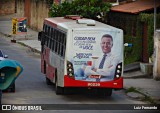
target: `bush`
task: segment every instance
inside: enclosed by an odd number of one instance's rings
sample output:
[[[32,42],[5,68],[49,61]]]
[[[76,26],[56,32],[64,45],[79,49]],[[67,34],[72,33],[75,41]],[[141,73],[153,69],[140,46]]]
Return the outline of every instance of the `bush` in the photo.
[[[109,12],[111,7],[111,4],[106,2],[103,2],[103,0],[75,0],[71,2],[72,3],[66,2],[66,1],[59,5],[55,4],[52,5],[49,12],[49,16],[52,17],[59,17],[63,16],[62,17],[66,15],[80,15],[86,18],[89,18],[97,20],[104,22],[105,22],[106,18],[107,12]],[[100,18],[96,17],[99,15],[102,17]]]
[[[149,57],[151,57],[153,53],[154,43],[153,36],[154,38],[154,20],[153,22],[154,18],[154,14],[149,14],[143,13],[139,15],[139,18],[141,22],[144,22],[148,24],[148,49]],[[157,19],[156,28],[160,28],[160,14],[157,14],[156,18],[157,17],[156,21]]]

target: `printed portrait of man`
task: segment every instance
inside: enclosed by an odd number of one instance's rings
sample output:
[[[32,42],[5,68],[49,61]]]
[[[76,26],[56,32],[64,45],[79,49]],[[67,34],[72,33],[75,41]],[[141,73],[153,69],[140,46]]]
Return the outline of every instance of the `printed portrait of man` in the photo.
[[[116,67],[121,61],[122,63],[122,60],[117,56],[112,54],[112,48],[114,43],[113,42],[113,37],[111,35],[107,34],[106,34],[101,37],[101,41],[100,43],[102,54],[98,56],[95,60],[94,64],[90,65],[92,66],[84,65],[81,70],[82,71],[78,70],[79,74],[84,74],[84,76],[88,77],[88,81],[91,75],[100,75],[100,77],[95,81],[100,81],[113,80],[114,78]]]

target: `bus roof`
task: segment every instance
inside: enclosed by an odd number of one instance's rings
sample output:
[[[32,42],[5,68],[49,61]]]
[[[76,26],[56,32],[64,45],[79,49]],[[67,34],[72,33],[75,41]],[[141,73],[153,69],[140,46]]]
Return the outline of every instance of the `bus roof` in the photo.
[[[90,25],[85,24],[77,23],[77,20],[69,19],[67,19],[63,17],[56,17],[52,18],[45,18],[44,22],[45,24],[59,28],[65,31],[69,30],[70,29],[74,30],[75,29],[104,29],[102,28],[113,30],[121,30],[117,28],[103,23],[96,21],[95,20],[95,24],[94,28],[92,24],[92,26]],[[82,18],[82,20],[90,20],[94,21],[92,19]]]

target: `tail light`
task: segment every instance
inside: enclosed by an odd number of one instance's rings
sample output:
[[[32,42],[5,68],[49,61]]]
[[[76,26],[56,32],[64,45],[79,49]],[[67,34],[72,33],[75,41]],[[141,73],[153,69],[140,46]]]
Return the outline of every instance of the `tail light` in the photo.
[[[116,67],[115,74],[114,78],[117,79],[121,77],[122,73],[122,63],[119,63]]]
[[[70,78],[74,78],[74,73],[73,64],[71,62],[67,61],[67,74]]]

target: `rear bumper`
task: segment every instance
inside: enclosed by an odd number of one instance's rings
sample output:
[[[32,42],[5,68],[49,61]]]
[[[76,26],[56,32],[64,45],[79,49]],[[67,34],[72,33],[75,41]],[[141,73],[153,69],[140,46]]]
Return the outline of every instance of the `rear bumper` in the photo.
[[[100,82],[92,82],[88,81],[76,80],[73,79],[68,77],[66,74],[64,77],[64,87],[86,87],[91,88],[89,87],[104,88],[109,88],[118,89],[122,89],[123,87],[123,77],[121,77],[118,79],[110,81]]]

